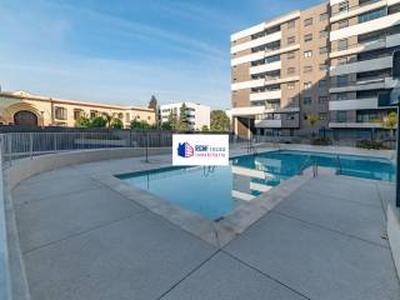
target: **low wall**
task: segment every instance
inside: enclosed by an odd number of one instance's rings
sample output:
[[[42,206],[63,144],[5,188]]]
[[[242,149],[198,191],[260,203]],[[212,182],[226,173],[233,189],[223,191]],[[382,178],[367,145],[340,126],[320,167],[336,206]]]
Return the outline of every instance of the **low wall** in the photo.
[[[60,168],[67,166],[98,161],[116,159],[145,156],[145,148],[118,148],[116,149],[109,149],[91,150],[68,152],[59,153],[33,157],[32,159],[29,158],[13,161],[11,166],[6,171],[9,190],[12,190],[19,182],[37,174]],[[171,148],[149,148],[148,151],[149,155],[155,155],[168,154],[171,152]]]

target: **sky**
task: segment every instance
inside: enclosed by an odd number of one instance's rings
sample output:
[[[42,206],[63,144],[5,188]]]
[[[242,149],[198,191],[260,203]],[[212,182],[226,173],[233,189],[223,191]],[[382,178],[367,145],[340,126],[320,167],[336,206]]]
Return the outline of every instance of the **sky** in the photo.
[[[230,107],[230,35],[245,28],[296,9],[303,9],[322,2],[318,0],[147,0],[0,0],[0,84],[3,91],[24,90],[33,94],[77,100],[128,105],[147,105],[151,95],[155,95],[160,104],[186,101],[208,105],[215,109],[225,109]]]

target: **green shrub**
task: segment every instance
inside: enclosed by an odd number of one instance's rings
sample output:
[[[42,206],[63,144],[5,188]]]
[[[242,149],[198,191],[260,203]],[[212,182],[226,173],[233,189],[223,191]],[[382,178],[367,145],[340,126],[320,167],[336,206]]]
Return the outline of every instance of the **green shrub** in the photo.
[[[311,141],[312,146],[313,145],[320,145],[325,146],[332,145],[332,142],[330,138],[324,137],[326,138],[322,137],[317,138],[313,139]]]
[[[369,140],[363,139],[365,140],[360,140],[358,141],[356,146],[359,148],[366,149],[373,149],[375,150],[384,149],[383,143],[379,141]]]

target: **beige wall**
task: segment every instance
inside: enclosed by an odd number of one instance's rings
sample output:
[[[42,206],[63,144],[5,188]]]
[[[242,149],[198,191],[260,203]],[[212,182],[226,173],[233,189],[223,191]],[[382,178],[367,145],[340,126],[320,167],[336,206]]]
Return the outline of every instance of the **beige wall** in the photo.
[[[28,111],[33,113],[37,116],[38,122],[38,126],[61,126],[74,127],[76,122],[74,111],[79,110],[82,116],[90,117],[92,112],[97,112],[96,115],[100,117],[103,113],[114,114],[116,118],[120,118],[126,128],[130,125],[130,121],[135,118],[138,120],[143,120],[150,124],[155,124],[155,112],[146,108],[142,108],[110,106],[92,103],[82,102],[71,103],[67,101],[52,99],[36,99],[30,96],[24,97],[13,96],[3,93],[0,97],[0,121],[4,124],[14,124],[14,115],[20,111]],[[66,110],[65,118],[57,118],[56,113],[56,108],[62,108]]]

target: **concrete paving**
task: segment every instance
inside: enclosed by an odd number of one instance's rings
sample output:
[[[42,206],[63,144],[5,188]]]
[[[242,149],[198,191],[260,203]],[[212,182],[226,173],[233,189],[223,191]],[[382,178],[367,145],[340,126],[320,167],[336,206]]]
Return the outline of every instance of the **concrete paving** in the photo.
[[[60,169],[32,177],[15,188],[13,194],[20,239],[32,300],[62,299],[273,299],[400,299],[400,287],[387,241],[383,239],[385,224],[384,206],[394,198],[392,185],[341,176],[322,176],[307,182],[288,196],[274,209],[265,215],[238,237],[222,248],[215,247],[151,212],[144,206],[93,179],[93,175],[125,173],[129,171],[170,165],[170,156],[151,157],[151,165],[140,159],[128,159],[98,162]]]

